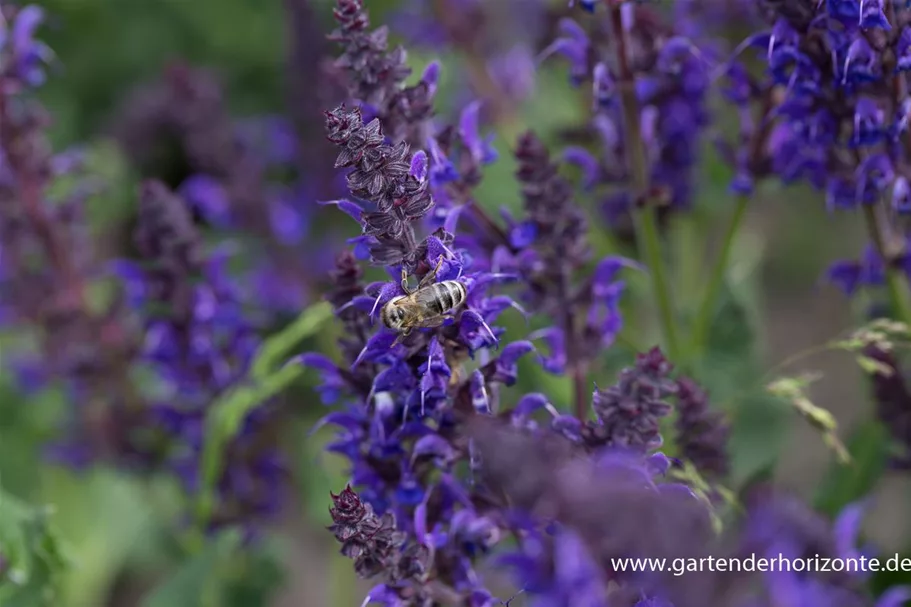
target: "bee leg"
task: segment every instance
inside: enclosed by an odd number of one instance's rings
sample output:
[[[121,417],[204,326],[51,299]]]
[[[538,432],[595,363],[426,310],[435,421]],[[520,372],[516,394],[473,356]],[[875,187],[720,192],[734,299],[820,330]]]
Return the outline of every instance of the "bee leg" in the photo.
[[[403,266],[401,273],[401,287],[403,291],[407,294],[413,293],[408,284],[408,276],[406,271]]]
[[[418,289],[424,288],[435,282],[438,273],[442,266],[444,260],[444,256],[440,255],[437,263],[434,269],[427,273],[421,280]]]
[[[410,329],[406,329],[401,332],[398,335],[392,344],[391,343],[390,349],[401,343],[410,333],[411,331]]]
[[[461,366],[452,367],[452,373],[449,382],[449,386],[452,387],[458,385],[461,381],[461,377],[462,373],[461,370]]]

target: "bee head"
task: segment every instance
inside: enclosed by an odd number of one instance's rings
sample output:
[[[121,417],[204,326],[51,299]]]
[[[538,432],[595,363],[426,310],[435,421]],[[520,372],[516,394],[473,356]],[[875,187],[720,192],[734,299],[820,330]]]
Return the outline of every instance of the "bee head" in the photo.
[[[381,315],[383,323],[388,329],[399,330],[402,328],[405,318],[405,311],[399,306],[397,304],[401,297],[398,297],[391,300],[383,307]]]

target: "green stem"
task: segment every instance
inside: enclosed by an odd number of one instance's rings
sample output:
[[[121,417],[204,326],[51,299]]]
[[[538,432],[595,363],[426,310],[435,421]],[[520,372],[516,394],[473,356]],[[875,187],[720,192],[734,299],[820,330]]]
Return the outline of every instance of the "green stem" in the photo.
[[[676,321],[673,303],[665,272],[664,261],[662,257],[656,210],[647,198],[650,187],[649,170],[645,147],[641,132],[639,103],[636,96],[634,76],[629,63],[626,38],[619,4],[609,4],[619,73],[618,85],[623,114],[623,121],[626,128],[626,143],[634,204],[640,207],[633,212],[637,245],[643,262],[647,265],[651,279],[653,296],[656,304],[667,353],[671,360],[678,360],[680,352],[676,329]]]
[[[720,294],[733,249],[733,246],[749,205],[750,198],[746,196],[740,196],[737,201],[731,221],[725,234],[722,246],[711,272],[707,288],[695,320],[691,339],[690,362],[701,355],[706,341],[709,327],[717,307]]]
[[[899,319],[911,327],[911,293],[908,281],[899,268],[895,267],[892,261],[895,257],[889,249],[877,213],[877,205],[863,205],[863,211],[869,235],[885,267],[887,288],[894,313],[898,315]]]
[[[332,605],[358,605],[357,592],[357,586],[353,573],[352,561],[338,554],[334,554],[328,559],[329,576],[330,580],[329,585],[329,592]]]
[[[894,268],[890,268],[886,273],[886,277],[888,289],[892,303],[901,321],[907,325],[911,326],[911,294],[909,294],[907,279],[902,275],[900,271]]]
[[[673,247],[676,252],[677,268],[676,276],[671,276],[671,283],[673,287],[677,306],[685,318],[692,322],[702,295],[701,280],[704,273],[702,222],[698,216],[699,210],[693,209],[675,218],[673,241]]]
[[[637,245],[640,249],[642,258],[648,268],[651,279],[653,295],[658,309],[659,320],[669,358],[675,362],[680,360],[680,352],[676,329],[676,320],[673,303],[665,271],[665,267],[661,252],[661,245],[655,209],[646,207],[640,210],[635,219]]]

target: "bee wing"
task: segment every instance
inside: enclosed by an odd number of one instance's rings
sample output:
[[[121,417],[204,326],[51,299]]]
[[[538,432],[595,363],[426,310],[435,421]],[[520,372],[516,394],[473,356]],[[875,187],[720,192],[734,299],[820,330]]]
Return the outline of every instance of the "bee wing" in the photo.
[[[442,315],[427,318],[413,325],[414,328],[432,328],[440,326],[444,323],[447,317]]]
[[[433,285],[429,285],[414,292],[414,299],[416,304],[421,308],[427,310],[433,310],[437,308],[439,304],[439,294],[433,287]]]
[[[395,304],[405,312],[406,318],[411,317],[420,317],[425,315],[425,310],[426,304],[418,298],[420,292],[415,292],[410,296],[400,300]]]

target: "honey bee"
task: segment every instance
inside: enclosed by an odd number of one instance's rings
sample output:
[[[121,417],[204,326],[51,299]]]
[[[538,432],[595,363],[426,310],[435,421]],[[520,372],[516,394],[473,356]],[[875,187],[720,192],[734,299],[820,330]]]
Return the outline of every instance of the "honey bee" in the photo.
[[[408,336],[413,329],[437,327],[445,321],[448,313],[454,311],[465,302],[467,295],[466,287],[456,280],[449,280],[436,283],[434,281],[443,263],[443,257],[440,256],[436,267],[425,275],[415,290],[409,287],[407,274],[403,268],[401,286],[406,295],[395,297],[385,304],[381,313],[382,320],[385,326],[400,333],[395,343]]]

